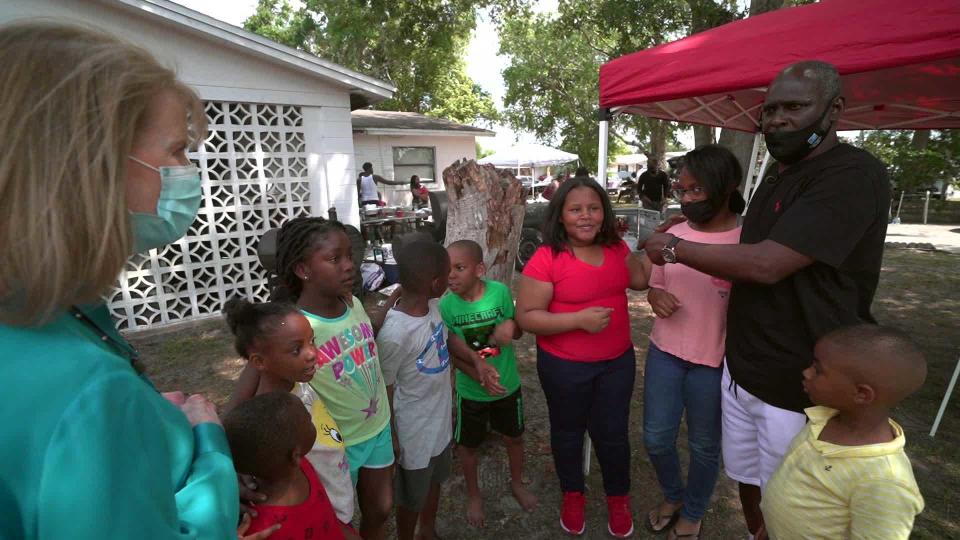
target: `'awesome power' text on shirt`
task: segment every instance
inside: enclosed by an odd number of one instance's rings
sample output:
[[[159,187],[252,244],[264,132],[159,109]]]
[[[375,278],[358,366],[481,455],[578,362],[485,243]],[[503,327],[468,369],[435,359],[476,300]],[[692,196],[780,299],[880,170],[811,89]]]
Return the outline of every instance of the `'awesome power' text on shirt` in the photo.
[[[345,445],[351,446],[367,440],[381,432],[389,422],[390,411],[371,323],[358,299],[351,297],[351,304],[339,318],[327,319],[304,311],[313,329],[318,350],[317,361],[317,371],[310,384],[323,400],[340,429]]]

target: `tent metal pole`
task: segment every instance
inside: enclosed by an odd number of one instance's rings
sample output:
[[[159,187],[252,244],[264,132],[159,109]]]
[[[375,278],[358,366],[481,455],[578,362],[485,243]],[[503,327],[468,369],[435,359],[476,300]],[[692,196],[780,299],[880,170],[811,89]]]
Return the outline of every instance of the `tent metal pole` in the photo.
[[[606,169],[608,154],[608,120],[601,120],[599,123],[599,147],[598,158],[597,181],[603,185],[605,190],[609,188],[606,176]]]
[[[957,380],[960,375],[960,357],[958,361],[949,384],[942,401],[929,435],[931,437],[935,437],[937,431],[956,384]]]
[[[749,159],[749,164],[745,179],[745,184],[743,196],[749,203],[750,197],[750,193],[753,183],[753,179],[756,172],[756,167],[757,155],[759,148],[762,133],[758,131],[755,134],[752,148]],[[746,212],[746,207],[744,210],[744,215]]]
[[[601,108],[597,111],[597,115],[599,122],[599,148],[598,155],[597,176],[596,180],[603,186],[605,190],[609,188],[606,173],[608,153],[608,142],[609,132],[608,134],[609,121],[612,115],[609,109],[605,108]]]

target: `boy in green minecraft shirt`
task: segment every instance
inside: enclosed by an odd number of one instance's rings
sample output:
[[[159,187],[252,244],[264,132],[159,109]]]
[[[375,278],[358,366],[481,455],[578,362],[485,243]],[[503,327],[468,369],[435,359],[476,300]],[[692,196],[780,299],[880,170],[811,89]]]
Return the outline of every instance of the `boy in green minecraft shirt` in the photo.
[[[496,368],[500,378],[498,393],[489,393],[479,384],[472,359],[453,358],[456,367],[457,417],[454,437],[458,445],[458,456],[463,466],[468,495],[467,520],[473,527],[483,527],[484,521],[482,498],[479,490],[477,450],[485,437],[488,425],[501,434],[507,451],[511,476],[511,490],[518,503],[527,511],[532,511],[537,503],[536,497],[525,488],[522,481],[524,420],[520,382],[512,341],[523,334],[514,320],[514,304],[509,288],[498,281],[482,279],[486,270],[481,246],[470,240],[459,240],[447,247],[451,262],[448,293],[439,300],[441,315],[449,330],[461,336],[472,350]]]

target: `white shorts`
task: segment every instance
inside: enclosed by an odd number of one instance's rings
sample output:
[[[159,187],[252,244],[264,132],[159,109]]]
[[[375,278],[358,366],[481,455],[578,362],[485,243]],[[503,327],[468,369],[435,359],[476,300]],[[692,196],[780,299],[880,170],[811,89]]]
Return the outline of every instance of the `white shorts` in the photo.
[[[769,405],[734,383],[724,361],[721,393],[722,423],[722,451],[724,466],[727,476],[741,483],[758,486],[762,489],[780,463],[794,437],[805,425],[806,415]]]

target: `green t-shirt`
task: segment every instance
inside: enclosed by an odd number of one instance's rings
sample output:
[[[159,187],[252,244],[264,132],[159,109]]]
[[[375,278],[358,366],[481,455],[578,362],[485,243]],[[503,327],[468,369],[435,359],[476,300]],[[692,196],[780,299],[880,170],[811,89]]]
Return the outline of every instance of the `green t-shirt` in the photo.
[[[448,292],[441,298],[439,306],[444,323],[474,350],[478,351],[494,343],[492,336],[496,324],[514,317],[514,306],[511,294],[507,286],[495,280],[484,280],[485,290],[482,298],[474,302],[466,301],[456,294]],[[498,370],[500,377],[500,384],[506,388],[508,396],[520,387],[520,380],[515,357],[514,348],[511,344],[500,347],[500,355],[488,357],[487,361]],[[456,388],[461,397],[476,401],[492,401],[505,397],[488,394],[479,383],[468,375],[458,370],[456,374]]]
[[[329,319],[301,310],[312,326],[318,351],[316,372],[309,384],[321,398],[339,427],[345,446],[352,446],[365,441],[379,434],[390,422],[390,410],[372,326],[360,300],[354,297],[344,313],[339,318]]]

